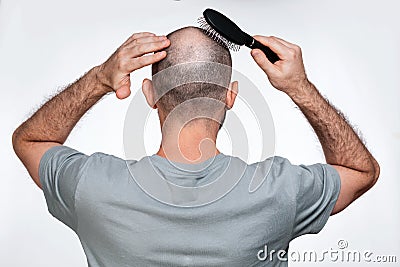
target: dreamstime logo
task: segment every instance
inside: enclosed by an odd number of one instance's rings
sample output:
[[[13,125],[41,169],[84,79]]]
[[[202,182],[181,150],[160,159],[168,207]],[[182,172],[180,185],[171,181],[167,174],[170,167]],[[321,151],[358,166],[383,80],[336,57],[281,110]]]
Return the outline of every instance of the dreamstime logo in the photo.
[[[281,261],[288,262],[286,261],[297,262],[349,262],[354,263],[358,262],[371,263],[397,263],[397,256],[393,255],[378,255],[369,250],[348,249],[349,245],[348,240],[340,239],[337,243],[337,248],[330,248],[330,249],[318,252],[314,250],[302,251],[295,251],[279,250],[269,249],[268,245],[265,245],[264,248],[258,251],[257,256],[259,261]]]
[[[272,164],[272,160],[265,162],[262,169],[257,165],[249,171],[245,162],[259,162],[274,155],[275,143],[275,134],[272,116],[267,103],[258,88],[244,75],[228,66],[213,62],[190,62],[172,66],[152,76],[156,97],[155,102],[171,90],[183,85],[196,83],[226,87],[225,81],[221,78],[227,73],[232,73],[232,79],[239,82],[239,89],[234,108],[227,111],[226,120],[215,111],[225,109],[225,103],[209,97],[200,97],[187,100],[174,108],[168,115],[162,128],[178,140],[181,130],[189,123],[198,118],[206,118],[223,124],[221,131],[226,143],[230,144],[232,155],[244,160],[239,162],[236,158],[231,158],[225,169],[220,171],[220,176],[215,178],[211,183],[200,186],[183,186],[175,184],[165,178],[155,166],[152,155],[155,151],[148,152],[145,146],[146,133],[151,133],[147,128],[151,125],[158,125],[149,118],[155,119],[154,110],[148,107],[140,89],[133,98],[127,111],[124,126],[124,148],[126,159],[143,159],[137,164],[127,164],[134,180],[149,196],[163,203],[180,207],[192,207],[206,205],[219,199],[232,190],[239,182],[245,172],[252,177],[249,187],[249,193],[255,192],[262,184]],[[175,167],[188,172],[192,172],[190,164],[180,164],[169,159],[168,153],[166,153],[170,163]],[[203,75],[202,69],[210,70],[215,75]],[[151,141],[161,143],[153,137]],[[179,143],[176,140],[176,146],[171,147],[178,147]],[[213,164],[211,159],[208,165]]]

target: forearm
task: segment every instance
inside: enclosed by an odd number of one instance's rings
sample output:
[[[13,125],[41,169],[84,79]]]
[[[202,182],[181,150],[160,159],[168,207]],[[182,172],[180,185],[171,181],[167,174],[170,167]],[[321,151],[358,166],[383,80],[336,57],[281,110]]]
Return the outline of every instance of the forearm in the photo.
[[[299,90],[292,94],[288,93],[289,97],[297,104],[311,125],[318,137],[322,147],[327,163],[346,167],[360,172],[372,174],[374,177],[379,175],[379,166],[351,126],[347,122],[341,113],[328,103],[320,94],[313,84],[307,81],[299,86]]]
[[[157,52],[170,45],[165,36],[157,36],[152,33],[143,32],[134,34],[115,51],[107,61],[91,70],[81,78],[69,86],[63,91],[42,106],[34,115],[17,128],[12,137],[13,146],[17,155],[25,166],[35,183],[41,188],[39,173],[40,160],[49,148],[63,144],[76,124],[85,113],[98,101],[106,94],[115,91],[118,98],[123,99],[128,97],[130,93],[130,74],[135,70],[162,60],[166,55],[165,51]]]
[[[15,132],[13,138],[14,146],[22,142],[53,142],[63,144],[75,125],[86,112],[100,99],[108,92],[113,90],[101,84],[96,77],[97,68],[93,68],[82,77],[43,105],[34,115],[22,124]]]
[[[263,69],[272,85],[279,90],[286,93],[299,107],[313,128],[318,137],[323,149],[327,163],[331,165],[335,168],[340,179],[340,191],[332,212],[334,214],[341,211],[375,184],[379,175],[379,165],[364,145],[358,136],[340,112],[328,103],[320,94],[313,84],[309,82],[305,73],[301,49],[300,47],[296,45],[276,37],[270,37],[256,36],[255,38],[269,47],[278,54],[280,60],[273,64],[268,60],[262,52],[256,49],[252,50],[252,56],[259,66]]]

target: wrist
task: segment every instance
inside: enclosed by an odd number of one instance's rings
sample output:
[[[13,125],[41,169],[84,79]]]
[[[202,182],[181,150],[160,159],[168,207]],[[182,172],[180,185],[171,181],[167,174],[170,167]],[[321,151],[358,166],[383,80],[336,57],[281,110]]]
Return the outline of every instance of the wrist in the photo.
[[[303,100],[307,99],[313,95],[317,91],[314,85],[307,79],[306,79],[300,82],[299,83],[295,89],[286,91],[286,94],[296,103],[297,103]]]
[[[105,77],[103,73],[103,65],[101,65],[94,67],[92,70],[94,74],[94,77],[96,81],[96,88],[98,89],[99,93],[106,94],[114,91],[108,84]]]

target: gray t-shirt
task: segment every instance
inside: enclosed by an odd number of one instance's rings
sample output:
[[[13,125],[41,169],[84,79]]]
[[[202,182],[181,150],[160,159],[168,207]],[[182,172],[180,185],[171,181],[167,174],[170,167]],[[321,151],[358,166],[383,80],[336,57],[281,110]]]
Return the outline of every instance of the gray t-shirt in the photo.
[[[249,165],[238,158],[221,154],[199,164],[175,164],[157,155],[147,156],[138,161],[126,160],[99,152],[89,156],[65,146],[58,146],[49,149],[42,158],[40,163],[39,174],[49,211],[52,215],[75,231],[79,238],[91,267],[108,266],[287,266],[287,262],[280,260],[274,255],[271,262],[269,257],[263,261],[256,255],[267,246],[268,251],[288,250],[289,242],[300,235],[319,232],[327,221],[338,197],[340,189],[339,175],[333,167],[327,164],[301,165],[293,165],[286,159],[275,156],[258,163]],[[240,173],[240,177],[229,190],[219,198],[207,204],[190,206],[191,201],[195,201],[201,194],[189,196],[193,199],[177,199],[176,205],[158,200],[141,186],[138,177],[145,181],[153,175],[158,175],[162,180],[183,187],[203,187],[211,184],[221,177],[222,173],[229,178]],[[252,180],[261,181],[255,190],[250,190],[249,186]],[[234,169],[226,171],[229,165]],[[189,205],[182,207],[182,202]]]

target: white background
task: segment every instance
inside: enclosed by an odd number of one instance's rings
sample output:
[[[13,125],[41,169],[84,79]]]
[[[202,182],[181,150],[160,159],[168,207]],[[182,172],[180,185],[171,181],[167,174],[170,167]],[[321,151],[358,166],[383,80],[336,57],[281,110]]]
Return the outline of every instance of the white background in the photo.
[[[400,140],[399,114],[400,84],[400,21],[398,1],[343,1],[171,1],[56,1],[42,0],[32,1],[2,0],[0,4],[0,109],[1,118],[0,135],[0,164],[1,168],[0,207],[0,266],[69,266],[86,266],[85,257],[76,234],[48,214],[42,193],[33,183],[12,150],[11,137],[13,130],[47,98],[94,66],[103,62],[132,32],[147,31],[163,34],[184,26],[193,25],[205,7],[213,7],[228,15],[250,34],[276,35],[302,46],[306,69],[310,79],[363,133],[369,147],[381,166],[381,175],[377,185],[344,211],[332,217],[320,234],[301,237],[291,243],[291,251],[315,250],[320,253],[331,248],[336,249],[339,238],[347,240],[351,250],[369,250],[378,255],[395,255],[400,262],[400,184],[398,172]],[[272,88],[264,75],[251,59],[247,47],[233,56],[234,68],[249,77],[260,89],[269,104],[275,122],[276,138],[276,154],[286,157],[296,164],[322,162],[323,156],[318,141],[306,121],[288,97]],[[119,101],[112,94],[92,109],[78,125],[66,144],[87,153],[101,151],[123,157],[122,134],[125,114],[131,99]],[[137,90],[142,79],[150,74],[147,68],[132,74],[133,90]],[[326,263],[322,266],[354,266],[348,263]],[[367,266],[396,266],[396,264],[370,264]],[[310,263],[296,263],[291,266],[310,266]]]

